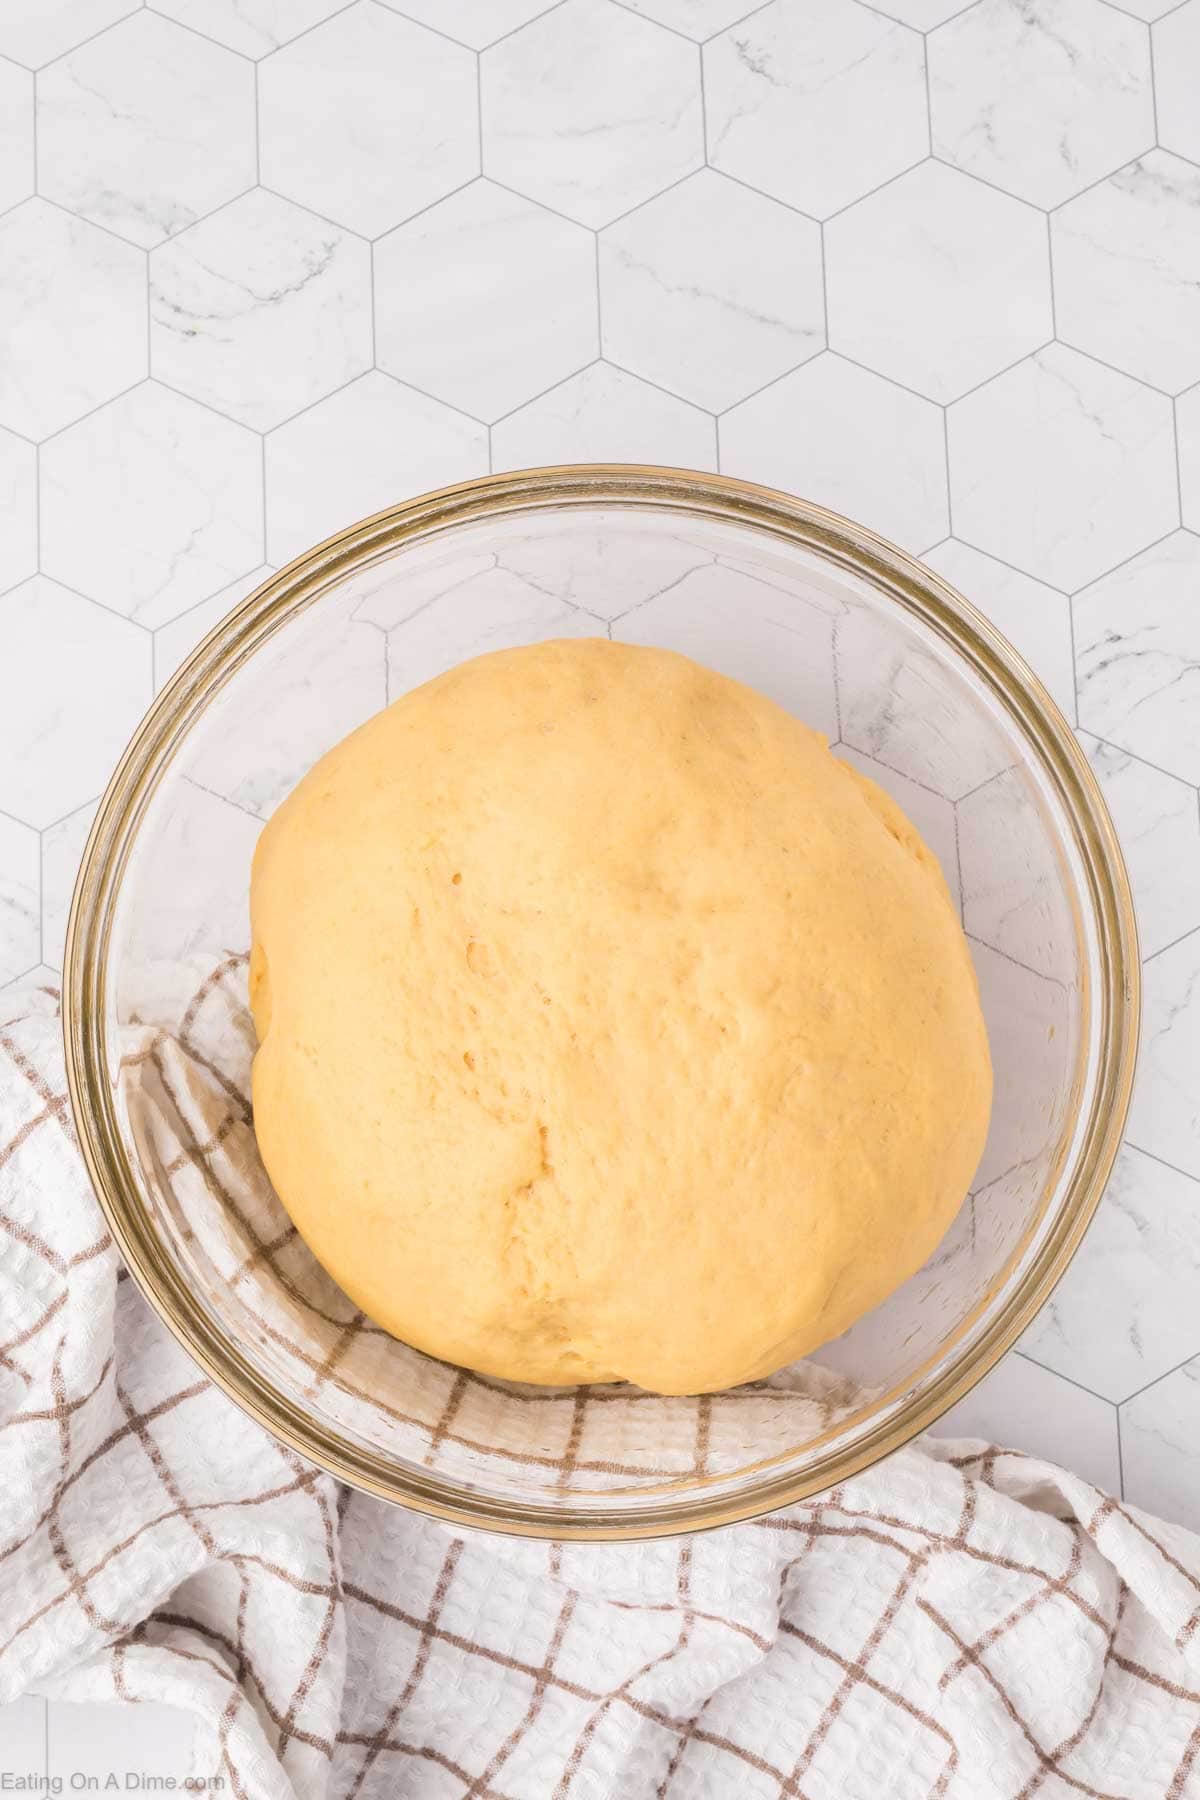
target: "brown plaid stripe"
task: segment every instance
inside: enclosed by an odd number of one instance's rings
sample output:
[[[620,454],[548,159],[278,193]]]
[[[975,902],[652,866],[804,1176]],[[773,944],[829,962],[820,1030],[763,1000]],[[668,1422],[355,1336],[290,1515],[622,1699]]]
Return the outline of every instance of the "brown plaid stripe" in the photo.
[[[1122,1583],[1116,1614],[1108,1633],[1100,1679],[1097,1684],[1095,1695],[1091,1706],[1076,1730],[1049,1752],[1049,1757],[1017,1796],[1017,1800],[1031,1800],[1043,1785],[1050,1771],[1060,1772],[1061,1759],[1080,1745],[1091,1728],[1104,1693],[1104,1677],[1112,1657],[1116,1637],[1121,1625],[1128,1598],[1128,1591]]]
[[[462,1543],[453,1543],[447,1552],[435,1585],[427,1614],[418,1628],[418,1642],[412,1664],[400,1694],[390,1707],[380,1732],[366,1744],[366,1753],[354,1785],[350,1791],[349,1800],[355,1799],[374,1762],[383,1750],[398,1747],[393,1737],[394,1728],[420,1683],[430,1658],[434,1633],[462,1552]]]
[[[534,1681],[533,1689],[525,1715],[501,1745],[481,1774],[472,1781],[463,1800],[482,1800],[482,1796],[492,1791],[491,1784],[536,1722],[543,1707],[556,1661],[577,1603],[577,1596],[569,1590],[563,1601],[542,1667]]]
[[[998,1698],[1006,1713],[1038,1759],[1044,1774],[1052,1774],[1060,1781],[1095,1800],[1125,1800],[1124,1796],[1107,1792],[1078,1779],[1061,1766],[1061,1758],[1067,1750],[1077,1747],[1091,1721],[1087,1718],[1084,1728],[1070,1739],[1064,1749],[1057,1751],[1046,1749],[1016,1706],[1007,1690],[988,1666],[982,1655],[975,1653],[943,1615],[926,1600],[920,1598],[917,1603],[938,1628],[981,1675]]]
[[[1200,1750],[1200,1722],[1198,1722],[1172,1777],[1171,1784],[1167,1791],[1166,1800],[1181,1800],[1189,1776]]]
[[[235,1677],[229,1669],[214,1665],[222,1676],[241,1687],[247,1680],[256,1692],[260,1705],[278,1732],[282,1733],[285,1713],[272,1699],[270,1681],[257,1667],[255,1661],[246,1654],[245,1647],[229,1635],[198,1619],[177,1611],[163,1609],[152,1615],[148,1625],[167,1628],[173,1635],[154,1639],[155,1643],[177,1655],[196,1655],[180,1648],[179,1634],[192,1634],[211,1643],[226,1654],[230,1662],[241,1666],[242,1674]],[[314,1747],[326,1761],[334,1755],[334,1741],[301,1729],[293,1723],[288,1736]]]
[[[328,1579],[323,1585],[326,1606],[320,1621],[315,1641],[299,1681],[292,1693],[280,1731],[278,1750],[281,1757],[295,1728],[296,1721],[328,1652],[334,1623],[342,1604],[339,1574],[336,1530],[328,1496],[323,1488],[314,1484],[307,1489],[319,1512],[328,1569]],[[309,1592],[322,1593],[322,1585],[309,1582],[307,1588]],[[303,1466],[287,1453],[298,1473],[303,1473]],[[286,1579],[295,1586],[297,1578],[287,1574]],[[269,1565],[272,1573],[285,1574]]]
[[[251,1507],[267,1504],[287,1494],[301,1491],[320,1479],[319,1472],[314,1470],[290,1483],[233,1500],[223,1500],[176,1505],[159,1512],[114,1543],[82,1572],[73,1564],[68,1587],[56,1593],[25,1618],[0,1645],[0,1661],[20,1638],[50,1613],[55,1611],[81,1589],[86,1592],[88,1584],[148,1535],[169,1523],[205,1511],[221,1512],[231,1507]],[[52,1508],[46,1521],[48,1534],[62,1533],[57,1521],[57,1508]],[[33,1534],[28,1534],[13,1550],[25,1549]],[[264,1564],[271,1572],[286,1576],[286,1572]],[[118,1623],[111,1630],[121,1629]]]
[[[524,1390],[461,1371],[447,1371],[442,1404],[424,1414],[389,1397],[378,1379],[364,1379],[357,1352],[362,1339],[371,1338],[402,1355],[382,1331],[356,1312],[348,1319],[333,1312],[313,1293],[312,1266],[289,1223],[277,1210],[266,1233],[249,1213],[219,1155],[245,1125],[245,1095],[209,1045],[199,1041],[207,1009],[215,1002],[237,1005],[230,978],[241,973],[246,958],[230,955],[206,975],[185,1006],[170,1041],[202,1070],[218,1069],[221,1091],[234,1109],[209,1120],[202,1136],[195,1128],[177,1077],[164,1059],[165,1036],[128,1060],[133,1071],[150,1065],[169,1104],[180,1145],[167,1167],[194,1167],[208,1195],[230,1221],[242,1246],[230,1278],[243,1294],[249,1323],[306,1372],[305,1391],[315,1401],[327,1386],[342,1398],[424,1438],[417,1454],[432,1467],[447,1449],[525,1470],[544,1471],[548,1486],[559,1490],[590,1480],[649,1483],[707,1471],[712,1400],[679,1402],[679,1413],[691,1409],[698,1423],[696,1456],[689,1464],[580,1453],[592,1408],[662,1405],[653,1397],[621,1388],[559,1391]],[[566,1429],[555,1448],[536,1447],[539,1434],[514,1423],[508,1442],[494,1440],[457,1423],[469,1394],[493,1395],[514,1421],[521,1413],[570,1415]],[[780,1407],[789,1397],[761,1383],[722,1398],[722,1405]],[[301,1332],[270,1299],[270,1287],[301,1308],[312,1329]],[[297,1249],[301,1258],[293,1269],[285,1266],[282,1258]],[[828,1415],[828,1402],[808,1400],[806,1404]],[[271,1286],[265,1289],[255,1280],[266,1272]]]

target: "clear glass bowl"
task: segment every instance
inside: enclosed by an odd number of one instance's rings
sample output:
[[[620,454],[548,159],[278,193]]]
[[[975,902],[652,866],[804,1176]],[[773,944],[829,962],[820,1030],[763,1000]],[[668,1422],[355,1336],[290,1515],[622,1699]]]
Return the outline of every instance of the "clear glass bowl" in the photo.
[[[734,1521],[823,1491],[928,1428],[1015,1341],[1062,1273],[1102,1192],[1124,1125],[1137,1042],[1138,956],[1128,881],[1102,798],[1067,725],[1028,667],[968,603],[904,553],[826,510],[751,485],[689,472],[617,466],[552,469],[482,479],[407,503],[346,530],[267,581],[207,638],[156,701],[111,781],[84,855],[68,933],[64,1001],[71,1103],[91,1174],[128,1268],[168,1326],[231,1397],[294,1449],[352,1485],[455,1522],[548,1537],[637,1538]],[[418,1354],[364,1321],[291,1232],[258,1162],[246,1098],[253,1041],[245,1009],[248,876],[259,823],[318,756],[391,698],[474,653],[555,635],[601,635],[676,648],[751,684],[803,717],[896,796],[942,861],[976,958],[997,1078],[991,1133],[973,1192],[934,1258],[883,1305],[804,1364],[725,1396],[667,1400],[626,1388],[524,1389],[466,1374]]]

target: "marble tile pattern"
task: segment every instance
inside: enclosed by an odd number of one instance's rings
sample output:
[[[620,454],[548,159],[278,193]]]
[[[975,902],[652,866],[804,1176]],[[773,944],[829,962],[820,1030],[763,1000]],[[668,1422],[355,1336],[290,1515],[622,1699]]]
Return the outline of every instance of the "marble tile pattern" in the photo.
[[[202,635],[275,567],[353,518],[435,485],[529,463],[590,458],[685,463],[778,484],[843,510],[925,557],[1014,642],[1078,733],[1123,840],[1139,908],[1147,1003],[1143,1055],[1127,1145],[1083,1251],[1018,1350],[949,1423],[1057,1455],[1137,1502],[1200,1523],[1200,0],[383,0],[6,0],[0,7],[0,983],[59,967],[72,878],[99,794],[138,716]],[[939,854],[965,856],[965,908],[983,969],[1002,972],[1009,899],[971,878],[990,831],[1004,830],[1002,784],[984,804],[964,770],[959,804],[912,802]],[[402,658],[366,602],[329,701],[350,717],[365,683],[383,695],[455,658],[455,606],[434,592]],[[629,577],[600,547],[579,591],[555,591],[544,570],[509,570],[497,631],[591,631],[626,606]],[[32,1701],[0,1722],[34,1768],[92,1767],[62,1708]],[[276,792],[216,760],[210,773],[216,827],[248,846]],[[683,553],[636,592],[638,629],[652,638],[682,582],[710,587],[714,622],[730,597]],[[869,723],[845,719],[842,755],[870,753]]]

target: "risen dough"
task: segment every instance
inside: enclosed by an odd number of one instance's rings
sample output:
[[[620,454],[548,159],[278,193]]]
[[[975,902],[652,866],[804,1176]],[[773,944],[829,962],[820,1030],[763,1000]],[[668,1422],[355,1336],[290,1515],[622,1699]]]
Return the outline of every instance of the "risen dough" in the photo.
[[[260,1042],[253,1073],[254,1120],[265,1164],[288,1211],[315,1254],[368,1315],[419,1349],[489,1374],[546,1384],[621,1378],[664,1393],[713,1390],[770,1372],[839,1333],[923,1263],[961,1204],[983,1146],[992,1091],[988,1048],[968,949],[934,857],[880,789],[834,759],[822,738],[756,693],[671,652],[574,639],[492,654],[462,665],[391,705],[325,756],[270,819],[254,857],[251,995]]]

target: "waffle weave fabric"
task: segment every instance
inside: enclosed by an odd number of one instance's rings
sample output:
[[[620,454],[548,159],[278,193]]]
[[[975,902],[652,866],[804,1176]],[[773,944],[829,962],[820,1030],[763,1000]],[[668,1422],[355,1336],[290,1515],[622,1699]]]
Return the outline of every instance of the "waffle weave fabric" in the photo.
[[[11,990],[0,1007],[0,1701],[31,1689],[65,1698],[171,1702],[197,1716],[194,1775],[248,1800],[399,1795],[425,1800],[868,1800],[1200,1797],[1200,1539],[1152,1519],[1048,1463],[985,1445],[926,1441],[807,1506],[705,1536],[636,1546],[554,1546],[466,1536],[344,1490],[282,1449],[207,1382],[153,1316],[118,1263],[74,1139],[66,1096],[56,993]],[[190,1124],[179,1155],[215,1156],[229,1099],[216,1087],[206,1133]]]

